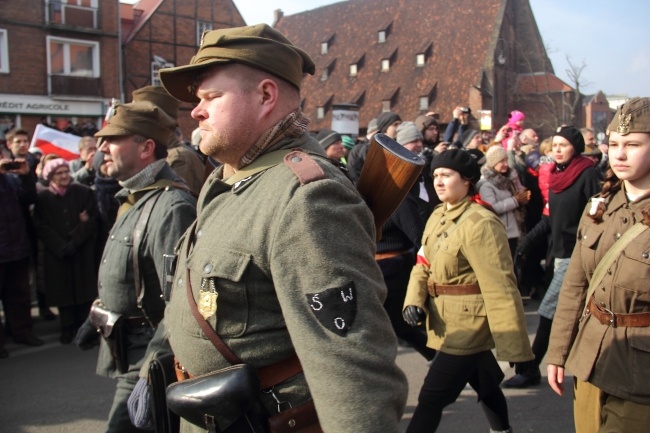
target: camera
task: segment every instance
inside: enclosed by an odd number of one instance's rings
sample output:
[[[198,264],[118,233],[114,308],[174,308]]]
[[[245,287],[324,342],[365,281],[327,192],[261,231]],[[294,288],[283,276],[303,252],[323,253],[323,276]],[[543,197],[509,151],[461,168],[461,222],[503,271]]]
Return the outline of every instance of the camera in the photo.
[[[465,107],[461,107],[461,112],[465,114],[469,114],[471,110],[469,109],[471,108]]]
[[[21,163],[20,162],[12,161],[4,164],[3,163],[3,168],[8,171],[11,170],[16,170],[20,168],[21,167]]]

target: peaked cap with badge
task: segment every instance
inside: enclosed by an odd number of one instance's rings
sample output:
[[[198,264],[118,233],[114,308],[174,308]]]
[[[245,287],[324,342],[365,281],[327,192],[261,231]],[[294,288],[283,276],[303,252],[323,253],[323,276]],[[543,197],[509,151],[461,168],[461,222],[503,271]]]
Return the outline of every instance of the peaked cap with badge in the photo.
[[[200,102],[193,91],[197,74],[200,70],[220,64],[239,63],[268,72],[284,80],[300,89],[303,74],[308,73],[312,75],[315,73],[315,64],[307,53],[293,45],[291,41],[275,29],[265,24],[259,24],[254,26],[221,29],[208,32],[203,35],[199,49],[188,65],[160,70],[160,77],[163,85],[171,95],[181,101],[195,103]]]

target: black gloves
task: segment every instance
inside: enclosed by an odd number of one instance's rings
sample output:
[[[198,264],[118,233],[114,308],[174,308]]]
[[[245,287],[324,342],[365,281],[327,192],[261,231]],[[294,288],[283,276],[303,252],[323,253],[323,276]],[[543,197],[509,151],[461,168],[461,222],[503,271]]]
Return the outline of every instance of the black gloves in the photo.
[[[88,350],[99,344],[99,333],[91,323],[89,317],[86,320],[78,330],[73,343],[77,346],[83,350]]]
[[[425,311],[420,308],[416,306],[409,305],[404,308],[403,313],[403,318],[407,324],[413,327],[417,326],[425,320],[426,316]]]

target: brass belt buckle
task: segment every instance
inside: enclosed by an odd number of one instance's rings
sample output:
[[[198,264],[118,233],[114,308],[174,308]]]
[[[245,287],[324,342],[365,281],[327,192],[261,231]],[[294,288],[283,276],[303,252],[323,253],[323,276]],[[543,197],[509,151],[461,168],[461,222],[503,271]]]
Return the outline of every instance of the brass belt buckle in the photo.
[[[610,315],[610,319],[609,320],[610,326],[614,327],[615,329],[616,325],[616,318],[615,313],[614,313],[610,310],[604,307],[602,307],[603,310]]]

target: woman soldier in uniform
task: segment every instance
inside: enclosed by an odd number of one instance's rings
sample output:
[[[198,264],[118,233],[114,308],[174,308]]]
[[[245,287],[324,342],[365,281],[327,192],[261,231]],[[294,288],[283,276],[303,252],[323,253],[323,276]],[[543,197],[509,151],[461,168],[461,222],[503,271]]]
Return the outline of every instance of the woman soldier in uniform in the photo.
[[[576,245],[563,283],[552,329],[547,363],[549,385],[562,396],[566,366],[576,377],[575,384],[574,416],[577,432],[636,432],[647,431],[650,420],[650,311],[650,230],[646,230],[650,222],[650,98],[634,98],[620,107],[609,127],[609,156],[610,166],[601,193],[587,206],[580,222]],[[634,234],[624,235],[634,227]],[[635,231],[645,229],[640,234]]]
[[[438,427],[444,407],[454,402],[467,383],[476,391],[492,430],[496,432],[510,432],[507,404],[499,385],[504,376],[491,350],[496,347],[497,358],[506,361],[525,361],[533,358],[525,325],[522,302],[517,289],[505,228],[494,211],[478,203],[475,186],[480,177],[479,167],[469,153],[463,150],[448,150],[435,158],[432,165],[435,190],[442,202],[435,210],[427,222],[416,264],[412,271],[403,311],[404,318],[412,327],[427,319],[428,347],[438,350],[420,392],[419,401],[406,433],[433,432]]]

